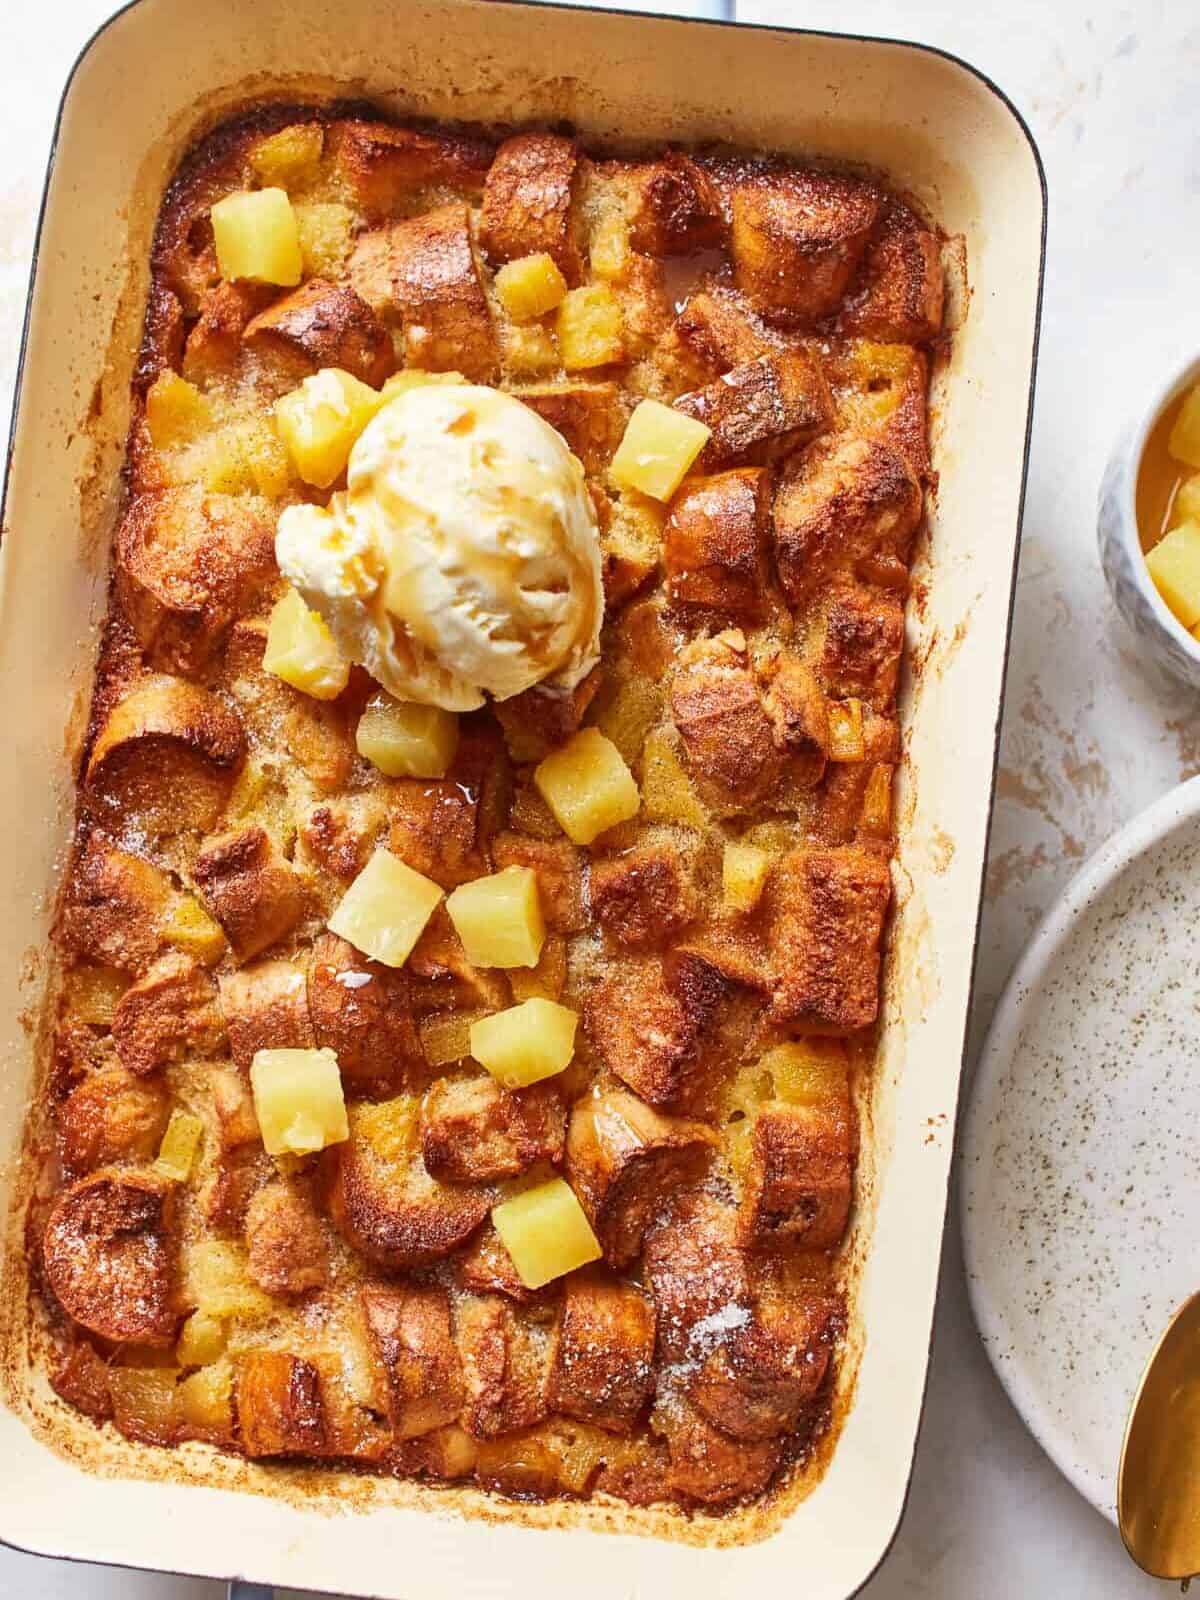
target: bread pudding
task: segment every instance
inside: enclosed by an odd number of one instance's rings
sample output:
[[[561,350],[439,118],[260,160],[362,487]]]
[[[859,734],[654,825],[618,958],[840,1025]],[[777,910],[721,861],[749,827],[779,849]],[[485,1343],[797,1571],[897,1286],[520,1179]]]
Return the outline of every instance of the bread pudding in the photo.
[[[911,549],[930,478],[926,386],[943,319],[940,238],[900,196],[863,177],[719,151],[608,155],[563,133],[407,128],[360,107],[268,107],[215,130],[185,160],[160,211],[105,625],[57,933],[62,972],[41,1184],[32,1219],[62,1398],[130,1438],[477,1486],[511,1497],[609,1496],[632,1504],[722,1508],[764,1495],[810,1456],[827,1427],[847,1310],[844,1256],[891,887],[897,690]]]

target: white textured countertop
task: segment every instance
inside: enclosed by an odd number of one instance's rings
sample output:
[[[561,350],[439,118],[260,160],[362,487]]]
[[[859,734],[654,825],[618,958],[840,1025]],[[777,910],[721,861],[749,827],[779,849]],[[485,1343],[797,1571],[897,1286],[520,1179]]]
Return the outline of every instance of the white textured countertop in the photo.
[[[1200,16],[1191,0],[1148,0],[1140,6],[1011,0],[1003,7],[968,6],[960,0],[908,0],[903,8],[878,0],[737,0],[743,20],[911,38],[943,47],[982,68],[1007,91],[1029,122],[1043,154],[1050,187],[1049,255],[1033,452],[972,1038],[977,1046],[1003,982],[1031,928],[1084,856],[1123,821],[1181,778],[1200,771],[1200,722],[1194,698],[1142,663],[1108,600],[1095,552],[1095,491],[1110,443],[1146,388],[1200,346],[1200,95]],[[991,1374],[967,1312],[956,1226],[948,1238],[929,1398],[908,1512],[891,1556],[865,1592],[874,1600],[1010,1600],[1014,1594],[1106,1600],[1165,1592],[1133,1572],[1110,1528],[1081,1501],[1031,1441]],[[0,101],[5,139],[0,171],[0,419],[8,414],[31,246],[51,127],[65,74],[86,36],[114,7],[111,0],[10,1],[0,8]],[[219,1584],[45,1562],[0,1549],[0,1594],[11,1600],[64,1596],[83,1600],[217,1600]]]

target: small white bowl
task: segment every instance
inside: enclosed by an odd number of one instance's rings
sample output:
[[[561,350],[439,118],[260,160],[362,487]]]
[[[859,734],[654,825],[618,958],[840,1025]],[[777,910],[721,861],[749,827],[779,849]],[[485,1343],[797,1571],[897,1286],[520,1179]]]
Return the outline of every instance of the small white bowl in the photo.
[[[1200,379],[1200,358],[1196,358],[1156,391],[1137,426],[1122,435],[1109,461],[1101,485],[1098,513],[1099,554],[1105,577],[1119,611],[1155,660],[1173,675],[1200,689],[1200,644],[1174,616],[1158,592],[1150,576],[1140,542],[1136,514],[1136,493],[1138,473],[1149,433],[1171,402]]]

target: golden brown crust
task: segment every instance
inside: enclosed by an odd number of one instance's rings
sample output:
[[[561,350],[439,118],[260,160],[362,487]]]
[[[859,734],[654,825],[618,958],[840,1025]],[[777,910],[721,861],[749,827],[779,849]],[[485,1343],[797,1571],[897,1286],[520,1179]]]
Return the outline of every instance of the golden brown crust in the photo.
[[[278,583],[272,531],[257,515],[232,498],[205,494],[190,486],[148,492],[133,500],[117,534],[115,560],[117,596],[138,636],[149,664],[157,670],[185,677],[203,676],[210,671],[223,651],[230,629],[240,614],[256,608]]]
[[[852,294],[839,320],[842,331],[889,343],[923,344],[938,336],[942,323],[944,288],[939,239],[930,229],[924,228],[910,208],[893,200],[887,207],[863,260],[862,281]]]
[[[821,365],[807,350],[763,354],[729,370],[719,380],[695,392],[684,394],[674,401],[674,407],[708,426],[711,436],[701,456],[701,465],[710,468],[766,451],[774,455],[825,432],[834,418],[833,402]]]
[[[225,1020],[233,1062],[244,1072],[248,1072],[255,1053],[261,1049],[314,1048],[316,1040],[309,1009],[305,967],[291,962],[276,960],[255,963],[236,971],[223,973],[219,980],[219,1004]]]
[[[482,284],[467,205],[453,202],[423,216],[396,223],[381,231],[360,236],[350,262],[351,280],[358,294],[381,315],[401,325],[406,362],[430,371],[458,371],[474,381],[486,383],[495,379],[499,356],[491,310]]]
[[[764,314],[784,322],[814,322],[835,310],[864,252],[880,208],[881,195],[873,185],[824,173],[792,173],[757,178],[736,187],[731,198],[731,248],[737,285],[754,299]]]
[[[304,890],[296,872],[279,852],[269,834],[261,827],[248,825],[208,840],[193,864],[192,875],[199,894],[224,931],[240,960],[249,960],[288,934],[304,912]]]
[[[814,1250],[838,1245],[847,1226],[852,1190],[851,1167],[851,1126],[848,1106],[826,1107],[768,1105],[756,1118],[753,1131],[751,1162],[739,1218],[739,1235],[749,1248],[796,1242]]]
[[[426,132],[381,121],[352,120],[334,123],[327,143],[334,165],[346,179],[367,217],[378,217],[418,207],[433,191],[441,187],[454,187],[475,195],[481,191],[492,157],[492,147],[485,141],[468,135]]]
[[[258,1350],[239,1357],[236,1363],[236,1400],[241,1441],[247,1455],[253,1459],[287,1456],[319,1456],[326,1453],[328,1438],[319,1371],[312,1363],[278,1350]]]
[[[462,1360],[465,1398],[461,1421],[465,1430],[478,1439],[488,1439],[531,1426],[546,1416],[546,1355],[544,1341],[511,1304],[495,1296],[461,1302],[457,1314],[457,1340]]]
[[[652,256],[672,256],[710,249],[720,244],[727,230],[718,184],[702,166],[681,151],[668,151],[661,160],[618,168],[615,185],[622,198],[634,249]]]
[[[641,1290],[597,1269],[576,1273],[569,1279],[552,1341],[547,1397],[551,1409],[617,1433],[629,1433],[651,1394],[654,1378],[655,1318],[653,1304]]]
[[[370,961],[344,940],[326,930],[314,941],[308,980],[308,1002],[316,1044],[337,1052],[339,1068],[348,1090],[383,1095],[401,1088],[423,1061],[413,1013],[408,972]]]
[[[572,1113],[566,1143],[567,1171],[605,1251],[606,1259],[616,1266],[625,1266],[637,1256],[646,1228],[678,1188],[699,1174],[717,1140],[711,1129],[701,1122],[663,1116],[626,1091],[613,1091],[578,1102]]]
[[[172,895],[172,886],[166,874],[146,860],[118,848],[99,831],[87,834],[70,873],[68,893],[62,915],[63,941],[82,956],[134,973],[146,970],[163,944],[162,921]]]
[[[589,877],[589,904],[593,915],[607,936],[627,949],[660,946],[684,929],[696,914],[697,904],[688,868],[677,845],[669,841],[661,841],[633,849],[616,857],[594,861]]]
[[[141,1081],[122,1065],[107,1065],[90,1073],[71,1091],[57,1112],[61,1159],[68,1174],[80,1175],[110,1164],[148,1162],[155,1157],[169,1114],[169,1101],[162,1083]]]
[[[621,439],[626,421],[626,412],[617,383],[601,381],[567,381],[520,386],[511,392],[559,432],[588,473],[598,475],[604,472]]]
[[[81,1326],[111,1342],[162,1346],[171,1343],[180,1317],[174,1300],[177,1244],[174,1229],[174,1184],[147,1171],[109,1168],[82,1178],[62,1192],[50,1213],[42,1242],[42,1260],[48,1284],[65,1311]]]
[[[485,183],[479,230],[481,244],[493,262],[502,263],[542,251],[552,257],[569,284],[578,284],[581,275],[580,222],[574,203],[580,155],[574,141],[552,133],[519,134],[500,144]]]
[[[510,1093],[486,1076],[471,1078],[441,1078],[425,1094],[421,1114],[421,1148],[425,1167],[433,1177],[446,1182],[487,1183],[521,1174],[539,1161],[559,1162],[562,1158],[565,1130],[565,1113],[558,1085],[546,1082]]]
[[[775,743],[772,724],[766,712],[748,660],[745,636],[732,630],[711,639],[702,639],[684,650],[671,682],[670,701],[672,715],[686,749],[690,770],[698,788],[716,804],[738,809],[753,807],[779,784],[783,769],[783,755]]]
[[[373,1286],[363,1289],[361,1299],[370,1336],[387,1375],[389,1420],[396,1440],[407,1440],[428,1434],[458,1420],[465,1399],[462,1365],[452,1332],[449,1299],[443,1287],[388,1288]]]
[[[192,960],[178,952],[170,952],[125,991],[115,1009],[110,1030],[121,1065],[136,1075],[145,1075],[184,1057],[203,1057],[216,1052],[224,1041],[224,1024],[216,1004],[216,990],[207,972]]]
[[[808,850],[787,855],[775,866],[768,889],[769,951],[775,978],[773,1013],[775,1019],[817,1033],[846,1034],[870,1025],[877,1015],[882,924],[891,895],[891,879],[886,861],[866,851],[849,848],[837,850]]]
[[[269,306],[250,321],[241,336],[248,345],[279,350],[299,360],[301,372],[336,366],[371,386],[378,389],[395,368],[396,362],[391,336],[369,306],[350,286],[312,278],[298,289]]]
[[[768,473],[762,468],[745,468],[687,480],[673,499],[665,530],[665,561],[668,595],[673,605],[699,608],[719,620],[752,623],[764,621],[769,599],[765,546],[769,501]]]

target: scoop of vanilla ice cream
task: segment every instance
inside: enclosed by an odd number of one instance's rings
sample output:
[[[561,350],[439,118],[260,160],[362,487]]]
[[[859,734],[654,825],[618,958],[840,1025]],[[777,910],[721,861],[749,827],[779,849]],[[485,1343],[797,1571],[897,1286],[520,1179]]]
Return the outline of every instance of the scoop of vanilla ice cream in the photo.
[[[509,394],[481,385],[420,385],[402,393],[379,411],[351,449],[346,490],[333,496],[329,507],[291,506],[279,518],[275,548],[279,567],[329,625],[344,655],[360,663],[395,697],[462,712],[484,704],[484,692],[504,700],[544,680],[569,690],[591,670],[598,658],[603,606],[598,528],[581,467],[560,435],[538,415]]]

